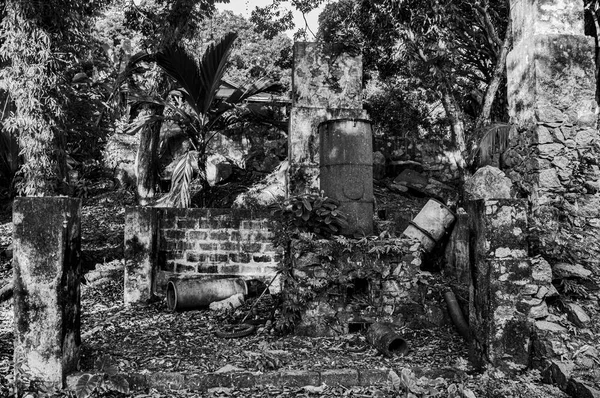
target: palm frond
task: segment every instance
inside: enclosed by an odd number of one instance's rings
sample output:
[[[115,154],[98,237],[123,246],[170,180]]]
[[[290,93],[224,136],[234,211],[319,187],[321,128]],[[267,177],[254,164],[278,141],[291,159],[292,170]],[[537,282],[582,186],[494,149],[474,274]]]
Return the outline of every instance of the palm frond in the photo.
[[[136,119],[129,124],[125,132],[126,134],[133,135],[145,128],[164,119],[162,116],[149,114],[140,114]]]
[[[199,69],[202,85],[205,90],[202,94],[197,103],[199,109],[203,115],[207,114],[213,102],[221,83],[222,78],[226,69],[229,56],[232,50],[233,43],[237,37],[237,34],[229,32],[216,45],[212,44],[208,46],[200,64],[200,69]]]
[[[483,135],[477,148],[474,150],[473,155],[474,162],[477,166],[481,167],[492,164],[492,158],[494,153],[502,153],[508,148],[511,135],[515,130],[515,126],[511,124],[497,122],[483,128]]]
[[[166,48],[156,54],[156,63],[183,88],[187,102],[198,113],[200,113],[199,101],[206,89],[203,82],[198,65],[189,53],[182,47],[178,45],[173,45]]]
[[[250,97],[260,93],[269,92],[278,93],[282,91],[284,87],[280,84],[268,78],[264,77],[263,78],[241,87],[237,88],[225,101],[231,104],[236,104],[241,102],[245,100]]]
[[[193,175],[193,164],[198,161],[194,152],[187,152],[178,162],[174,168],[171,180],[171,189],[168,194],[157,201],[157,206],[189,208],[191,204],[190,186]]]

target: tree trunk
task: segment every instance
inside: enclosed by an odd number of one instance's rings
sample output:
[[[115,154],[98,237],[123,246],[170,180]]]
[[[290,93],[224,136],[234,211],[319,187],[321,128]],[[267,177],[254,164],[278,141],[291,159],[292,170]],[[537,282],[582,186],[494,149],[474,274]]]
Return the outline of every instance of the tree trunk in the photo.
[[[463,171],[466,167],[466,162],[464,158],[466,151],[465,126],[462,111],[455,98],[447,81],[444,81],[441,86],[442,96],[442,101],[446,114],[450,121],[453,141],[456,152],[455,157],[457,162],[457,166]]]
[[[162,123],[156,122],[147,127],[142,129],[140,133],[140,140],[136,160],[136,171],[137,179],[136,188],[139,205],[147,205],[155,198],[158,172],[158,145],[160,137],[160,131]],[[163,108],[159,106],[152,106],[147,108],[144,112],[151,115],[157,115],[162,114]]]
[[[147,205],[153,200],[156,194],[156,185],[158,181],[158,147],[162,122],[159,120],[147,128],[142,129],[140,136],[140,141],[136,161],[137,189],[138,203],[141,205]],[[164,28],[161,40],[158,44],[157,49],[159,50],[165,47],[178,43],[181,39],[191,18],[195,2],[176,0],[173,5],[170,13],[166,17],[167,24]],[[167,92],[167,80],[163,73],[160,73],[152,89],[155,95],[162,95]],[[151,116],[155,115],[162,116],[164,108],[160,106],[147,107],[146,112]]]
[[[475,128],[478,129],[490,123],[491,121],[491,111],[497,91],[502,80],[502,78],[506,70],[506,59],[512,43],[512,19],[509,17],[506,31],[503,43],[496,61],[496,63],[492,77],[492,79],[489,84],[484,95],[484,99],[481,111],[476,120]]]

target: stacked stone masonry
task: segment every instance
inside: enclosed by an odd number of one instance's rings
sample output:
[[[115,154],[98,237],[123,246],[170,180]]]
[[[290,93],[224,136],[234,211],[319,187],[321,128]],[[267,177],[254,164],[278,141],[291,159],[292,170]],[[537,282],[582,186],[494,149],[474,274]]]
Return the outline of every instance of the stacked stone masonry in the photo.
[[[513,199],[500,200],[480,200],[469,202],[467,211],[469,215],[471,243],[473,275],[470,296],[469,322],[472,334],[471,359],[476,365],[484,366],[487,362],[511,372],[528,367],[531,348],[531,330],[536,320],[545,318],[548,314],[545,298],[553,292],[551,267],[542,257],[528,258],[528,243],[527,204],[525,200]]]
[[[391,245],[401,248],[401,253],[393,253],[376,255],[359,246],[343,249],[335,241],[321,240],[294,240],[291,246],[292,271],[295,281],[295,288],[284,290],[284,302],[289,299],[293,306],[296,301],[295,294],[310,291],[316,295],[306,305],[296,329],[296,334],[315,336],[328,336],[348,333],[352,325],[368,325],[374,322],[393,322],[399,325],[409,325],[413,327],[428,327],[436,323],[444,322],[442,310],[438,307],[429,305],[433,300],[435,294],[426,283],[417,282],[428,278],[428,273],[421,273],[420,268],[422,262],[420,243],[412,241],[397,239],[389,242],[374,243],[381,246]]]
[[[208,276],[215,275],[230,275],[241,276],[248,279],[255,278],[268,282],[275,275],[281,255],[275,248],[271,240],[273,233],[273,222],[268,213],[256,213],[246,210],[216,209],[158,209],[158,234],[157,255],[159,273],[157,290],[161,292],[167,279],[175,274],[196,273]]]

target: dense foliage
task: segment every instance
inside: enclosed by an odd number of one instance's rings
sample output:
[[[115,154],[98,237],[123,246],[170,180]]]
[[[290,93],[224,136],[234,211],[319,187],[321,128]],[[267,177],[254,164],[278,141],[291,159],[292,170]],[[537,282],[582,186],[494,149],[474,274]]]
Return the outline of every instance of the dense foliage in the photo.
[[[475,139],[474,127],[487,124],[493,118],[500,121],[506,116],[505,101],[496,102],[499,108],[492,108],[504,75],[504,64],[510,40],[506,2],[471,2],[459,0],[429,1],[401,1],[341,0],[327,5],[320,17],[319,37],[323,40],[343,43],[346,48],[356,51],[360,49],[363,53],[367,75],[377,77],[384,81],[400,83],[397,87],[404,92],[418,92],[425,89],[429,109],[434,99],[442,103],[451,133],[451,140],[455,148],[464,153],[470,140]]]
[[[24,163],[19,172],[21,178],[17,188],[21,193],[35,196],[52,194],[67,181],[66,146],[69,100],[73,98],[70,83],[89,42],[91,16],[104,5],[104,1],[79,2],[58,0],[41,2],[10,0],[5,2],[4,13],[0,26],[0,58],[4,66],[0,72],[0,90],[7,92],[14,111],[3,120],[3,129],[18,138]]]

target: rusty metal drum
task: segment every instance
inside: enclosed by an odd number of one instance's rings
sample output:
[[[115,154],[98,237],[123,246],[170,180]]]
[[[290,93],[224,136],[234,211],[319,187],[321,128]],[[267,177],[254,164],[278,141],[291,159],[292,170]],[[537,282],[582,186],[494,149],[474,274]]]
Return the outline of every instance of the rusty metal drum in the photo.
[[[340,202],[340,210],[346,214],[348,225],[341,232],[347,235],[358,233],[368,235],[373,234],[373,214],[374,210],[373,181],[373,158],[371,121],[363,119],[336,119],[323,122],[318,126],[320,145],[320,188],[326,195]]]
[[[404,236],[410,237],[420,241],[424,250],[429,253],[444,235],[454,222],[457,217],[446,205],[435,199],[430,199],[413,220],[409,224],[409,225],[403,233]]]

